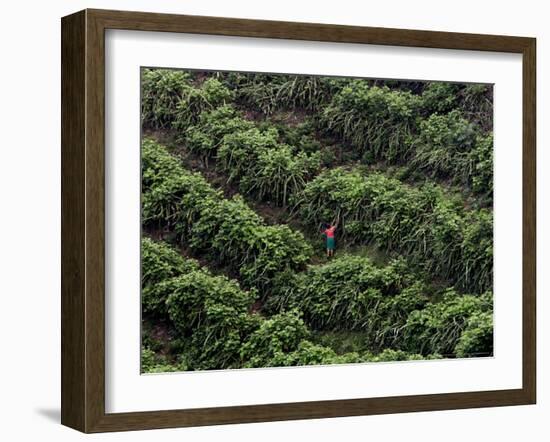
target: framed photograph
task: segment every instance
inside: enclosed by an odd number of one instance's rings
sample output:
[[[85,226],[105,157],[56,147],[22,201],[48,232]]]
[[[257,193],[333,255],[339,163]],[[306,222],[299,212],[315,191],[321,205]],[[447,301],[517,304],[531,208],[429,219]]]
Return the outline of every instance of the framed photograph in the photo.
[[[535,169],[535,38],[97,10],[87,10],[62,18],[62,423],[84,432],[98,432],[531,404],[536,401],[535,282],[536,182]]]

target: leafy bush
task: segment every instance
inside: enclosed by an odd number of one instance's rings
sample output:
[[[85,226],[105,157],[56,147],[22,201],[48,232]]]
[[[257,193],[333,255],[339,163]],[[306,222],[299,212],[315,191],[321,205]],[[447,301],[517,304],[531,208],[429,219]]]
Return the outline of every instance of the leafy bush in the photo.
[[[280,145],[274,148],[264,150],[258,154],[257,160],[253,163],[241,181],[240,187],[242,191],[248,194],[256,195],[258,200],[270,200],[279,205],[286,205],[291,195],[302,190],[309,179],[319,170],[321,160],[319,152],[309,155],[302,152],[294,154],[290,146]]]
[[[162,314],[166,314],[166,309],[165,305],[166,297],[164,292],[159,289],[159,284],[166,280],[198,269],[198,264],[195,260],[185,259],[175,250],[163,242],[154,241],[149,238],[143,238],[141,244],[141,265],[142,303],[143,311],[149,313]]]
[[[493,93],[492,86],[481,84],[469,84],[461,92],[460,107],[467,118],[474,123],[480,126],[484,132],[489,132],[493,130]]]
[[[227,174],[229,182],[240,180],[241,177],[246,174],[250,166],[253,165],[260,153],[268,149],[273,149],[277,147],[278,143],[278,134],[276,130],[272,129],[265,131],[261,131],[255,127],[247,130],[230,133],[225,136],[218,151],[218,167]]]
[[[288,269],[301,270],[312,254],[311,248],[300,233],[293,231],[286,225],[266,226],[258,215],[248,207],[241,197],[234,197],[233,199],[214,202],[203,209],[201,218],[194,224],[190,232],[190,245],[196,250],[210,253],[212,257],[224,263],[229,264],[239,272],[246,286],[257,286],[264,292],[270,285],[272,280],[275,275]]]
[[[175,364],[171,363],[164,357],[157,354],[150,349],[146,347],[142,347],[141,354],[141,373],[159,373],[168,372],[183,371],[188,368],[183,364]]]
[[[422,93],[422,110],[428,115],[436,113],[440,114],[449,112],[457,107],[458,98],[459,98],[460,85],[452,83],[440,82],[429,82],[425,87]]]
[[[202,112],[208,109],[212,109],[225,104],[233,100],[233,93],[215,78],[209,78],[203,82],[199,88],[189,87],[185,91],[177,105],[174,116],[172,127],[178,131],[185,132],[189,127],[197,122]]]
[[[474,84],[464,85],[440,82],[432,82],[427,84],[422,93],[422,110],[425,115],[430,115],[434,113],[442,114],[450,112],[454,110],[458,110],[470,121],[482,129],[483,132],[487,132],[492,131],[492,119],[493,107],[492,86],[481,84]]]
[[[475,193],[482,194],[488,194],[492,196],[493,186],[493,134],[488,134],[490,135],[478,137],[475,148],[470,153],[468,157],[469,162],[468,171],[472,189]]]
[[[493,281],[493,214],[491,210],[484,209],[477,211],[468,212],[463,229],[460,256],[461,261],[462,277],[458,278],[457,283],[459,287],[472,287],[488,289],[492,287]]]
[[[425,308],[411,313],[404,329],[404,350],[425,354],[435,353],[445,355],[454,355],[457,344],[462,356],[469,354],[488,354],[492,352],[492,340],[489,336],[489,326],[486,314],[492,314],[492,293],[487,293],[481,296],[460,295],[449,288],[440,302],[428,304]],[[483,319],[484,325],[479,324]]]
[[[258,329],[252,333],[241,349],[241,358],[244,362],[244,367],[259,367],[285,365],[293,365],[288,359],[288,354],[297,350],[301,342],[309,337],[310,332],[300,317],[297,311],[291,311],[291,312],[275,315],[268,319],[264,320]]]
[[[191,86],[191,78],[189,74],[181,70],[163,69],[143,69],[141,81],[141,111],[142,125],[154,128],[163,128],[170,127],[179,102]]]
[[[302,192],[293,199],[296,211],[304,222],[314,228],[321,222],[341,220],[337,233],[341,239],[356,244],[374,243],[386,251],[395,252],[408,257],[409,262],[450,281],[466,291],[480,293],[490,288],[492,283],[492,219],[489,211],[465,211],[460,200],[450,198],[436,185],[425,185],[419,188],[408,186],[396,179],[377,173],[364,174],[357,170],[348,171],[342,168],[336,168],[321,174],[307,184]]]
[[[247,313],[248,308],[255,298],[255,293],[241,290],[237,283],[221,276],[213,276],[204,271],[199,270],[162,282],[160,290],[169,294],[166,302],[171,320],[182,335],[187,338],[186,358],[191,367],[195,369],[218,368],[229,368],[239,363],[239,351],[244,339],[256,326],[259,319]]]
[[[161,177],[143,196],[143,223],[148,224],[160,225],[175,229],[180,240],[188,244],[196,251],[209,254],[211,258],[224,265],[228,265],[242,276],[243,280],[248,287],[256,286],[264,290],[270,283],[274,275],[287,269],[300,270],[310,258],[312,249],[301,234],[292,230],[286,226],[267,226],[259,216],[245,204],[241,197],[225,200],[219,191],[214,190],[200,174],[188,172],[180,166],[179,170],[160,171],[155,174],[145,169],[143,173]],[[163,146],[157,144],[153,147],[158,151],[164,151],[163,155],[169,155]]]
[[[468,320],[466,326],[459,339],[454,351],[457,357],[463,358],[468,357],[485,356],[493,354],[493,314],[491,310],[486,312],[475,312]]]
[[[261,74],[245,74],[231,73],[225,75],[225,83],[236,92],[237,100],[249,107],[261,112],[265,115],[269,115],[280,109],[299,109],[316,110],[322,105],[330,101],[331,97],[350,80],[345,79],[322,77]]]
[[[148,138],[144,138],[141,145],[141,161],[142,177],[141,181],[142,187],[142,194],[148,191],[153,187],[159,185],[169,178],[173,178],[182,170],[181,165],[177,158],[170,154],[164,147],[160,148],[158,143]]]
[[[464,119],[459,111],[454,110],[445,115],[433,114],[428,119],[421,122],[419,134],[414,143],[415,149],[413,160],[413,166],[422,171],[429,176],[436,177],[451,177],[461,183],[468,183],[469,175],[467,165],[469,152],[473,150],[477,139],[478,132],[475,125]]]
[[[388,161],[405,160],[408,148],[408,141],[414,129],[418,112],[422,98],[409,92],[393,91],[386,87],[369,86],[366,82],[359,80],[351,82],[335,95],[329,105],[325,108],[320,116],[320,124],[329,131],[341,136],[362,152],[369,161],[382,159]]]
[[[297,309],[303,312],[306,323],[315,330],[362,330],[365,344],[371,349],[392,345],[407,319],[409,313],[423,306],[426,301],[425,288],[421,282],[414,282],[414,278],[407,272],[403,261],[395,261],[385,267],[377,267],[366,257],[345,255],[321,266],[311,266],[308,271],[280,281],[274,294],[270,300],[272,310]]]
[[[224,105],[215,109],[202,112],[199,117],[197,124],[188,128],[183,134],[183,138],[189,150],[207,158],[215,156],[225,135],[244,131],[253,128],[254,124],[250,121],[243,119],[241,115],[232,107],[228,105]]]

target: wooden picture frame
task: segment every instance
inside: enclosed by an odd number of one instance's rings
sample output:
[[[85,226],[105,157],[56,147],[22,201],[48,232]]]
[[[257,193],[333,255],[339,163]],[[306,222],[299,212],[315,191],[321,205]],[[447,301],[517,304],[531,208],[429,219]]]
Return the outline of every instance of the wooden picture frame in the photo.
[[[98,432],[331,417],[530,404],[536,401],[536,309],[535,305],[536,279],[536,94],[536,42],[533,38],[301,23],[99,10],[84,10],[62,19],[62,326],[62,424],[84,432]],[[105,412],[105,148],[105,29],[153,31],[316,41],[517,53],[523,56],[523,328],[523,385],[520,389],[290,403],[109,414]]]

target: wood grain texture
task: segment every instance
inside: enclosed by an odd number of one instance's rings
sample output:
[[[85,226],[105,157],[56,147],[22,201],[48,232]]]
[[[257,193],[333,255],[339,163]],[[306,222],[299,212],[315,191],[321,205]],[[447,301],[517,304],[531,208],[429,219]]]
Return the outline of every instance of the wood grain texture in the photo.
[[[534,403],[536,398],[535,301],[536,262],[535,245],[536,238],[535,115],[535,39],[523,37],[499,36],[266,21],[116,11],[86,10],[62,19],[62,423],[84,432],[114,431],[344,416],[528,404]],[[489,391],[345,400],[110,414],[105,413],[105,151],[105,82],[104,34],[106,29],[118,29],[186,33],[403,46],[523,53],[523,371],[523,387],[515,390]]]
[[[61,91],[62,113],[62,123],[61,138],[62,145],[61,166],[61,228],[62,242],[61,247],[61,277],[62,281],[61,314],[62,325],[61,332],[61,374],[62,378],[61,423],[79,429],[85,428],[85,360],[86,356],[85,335],[85,256],[84,235],[85,197],[84,190],[85,160],[84,156],[85,146],[85,56],[84,46],[85,38],[85,12],[80,12],[62,19],[62,87]]]
[[[523,50],[523,174],[523,326],[523,388],[529,397],[531,403],[536,403],[536,41],[532,38]]]

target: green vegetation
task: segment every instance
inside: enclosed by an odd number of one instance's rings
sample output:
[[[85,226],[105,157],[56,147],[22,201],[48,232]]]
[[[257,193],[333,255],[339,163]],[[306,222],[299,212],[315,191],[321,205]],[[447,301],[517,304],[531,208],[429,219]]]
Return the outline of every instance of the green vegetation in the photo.
[[[380,173],[364,173],[356,169],[349,171],[342,168],[336,168],[323,173],[307,184],[302,192],[296,195],[294,202],[296,210],[303,222],[315,226],[320,219],[341,221],[341,238],[359,244],[374,242],[378,247],[407,257],[423,269],[450,280],[460,288],[477,293],[490,289],[492,282],[492,213],[486,209],[474,210],[465,210],[459,200],[448,197],[438,185],[428,184],[421,187],[412,187]]]
[[[170,322],[179,336],[173,347],[179,351],[176,360],[171,363],[165,356],[160,356],[149,348],[155,344],[151,338],[142,351],[142,370],[151,373],[166,371],[275,366],[285,366],[390,360],[388,351],[377,354],[366,352],[350,352],[339,355],[329,347],[312,343],[313,333],[302,318],[301,310],[296,308],[273,315],[269,318],[250,312],[249,308],[256,295],[254,291],[243,290],[237,282],[224,276],[217,276],[197,265],[196,261],[181,257],[174,264],[174,257],[178,254],[167,245],[144,237],[141,248],[159,268],[170,268],[170,277],[157,284],[149,278],[144,278],[144,290],[154,289],[159,296],[156,309],[168,313]],[[399,351],[394,354],[399,360],[418,359],[421,355]]]
[[[143,175],[148,177],[151,187],[143,187],[142,214],[144,225],[174,229],[180,242],[191,248],[197,253],[209,256],[212,260],[229,267],[233,271],[240,274],[246,287],[254,287],[264,288],[270,285],[275,275],[286,270],[301,270],[310,257],[313,250],[301,234],[284,225],[269,226],[252,210],[248,206],[240,196],[225,200],[219,191],[214,190],[202,176],[183,169],[164,147],[150,140],[145,140],[142,147],[143,165]],[[146,167],[153,162],[151,156],[157,163],[166,165],[166,170]]]
[[[321,124],[328,130],[335,133],[351,143],[364,157],[366,161],[384,160],[395,161],[406,158],[409,143],[409,139],[414,129],[422,98],[409,92],[393,91],[387,87],[371,87],[365,81],[357,80],[350,83],[334,96],[329,106],[325,108],[320,117]]]
[[[492,355],[493,343],[492,88],[482,85],[343,79],[287,75],[190,72],[144,68],[142,75],[142,123],[146,134],[142,143],[142,306],[143,316],[142,371],[150,372],[414,360],[447,357],[475,357]],[[337,223],[335,258],[325,257],[319,227],[326,223]]]

